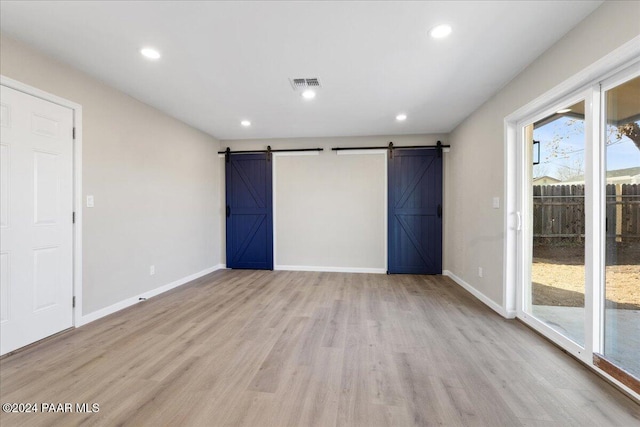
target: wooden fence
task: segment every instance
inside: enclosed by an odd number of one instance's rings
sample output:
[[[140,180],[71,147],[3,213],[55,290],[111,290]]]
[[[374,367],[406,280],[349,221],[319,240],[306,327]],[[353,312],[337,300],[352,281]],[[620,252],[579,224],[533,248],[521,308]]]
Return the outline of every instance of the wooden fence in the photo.
[[[585,212],[584,185],[547,185],[545,186],[533,186],[533,232],[535,244],[544,244],[564,240],[568,242],[583,242],[585,233]],[[613,239],[617,242],[640,242],[640,184],[608,184],[606,190],[607,238]]]

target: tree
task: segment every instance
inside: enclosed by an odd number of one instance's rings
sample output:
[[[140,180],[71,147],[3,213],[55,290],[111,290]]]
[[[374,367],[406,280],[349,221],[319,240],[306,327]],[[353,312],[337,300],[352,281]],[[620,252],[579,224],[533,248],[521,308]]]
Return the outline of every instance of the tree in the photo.
[[[550,139],[541,140],[543,157],[540,160],[540,164],[534,167],[534,174],[538,175],[543,174],[551,174],[561,181],[568,181],[584,174],[584,148],[577,148],[575,142],[584,138],[584,121],[576,118],[567,119],[561,129],[557,128],[553,128],[554,132]]]
[[[617,126],[616,131],[616,139],[619,140],[624,136],[628,138],[633,141],[637,148],[640,150],[640,127],[637,122],[632,122]]]
[[[533,170],[533,178],[535,179],[540,178],[546,176],[548,176],[549,172],[549,168],[547,164],[539,163],[541,164],[534,165]]]
[[[573,148],[567,143],[573,138],[584,135],[584,120],[577,118],[565,121],[566,128],[556,132],[550,140],[543,141],[545,157],[540,160],[540,164],[534,167],[534,176],[538,177],[550,174],[549,169],[549,165],[553,165],[553,175],[561,181],[571,180],[584,175],[584,149],[577,149]],[[625,137],[632,141],[640,151],[640,129],[639,122],[631,122],[624,124],[607,126],[607,132],[606,145],[609,146],[620,142]]]
[[[582,177],[584,176],[584,160],[582,156],[577,156],[572,162],[567,165],[562,165],[558,168],[557,173],[557,178],[561,181],[570,181],[575,178]]]

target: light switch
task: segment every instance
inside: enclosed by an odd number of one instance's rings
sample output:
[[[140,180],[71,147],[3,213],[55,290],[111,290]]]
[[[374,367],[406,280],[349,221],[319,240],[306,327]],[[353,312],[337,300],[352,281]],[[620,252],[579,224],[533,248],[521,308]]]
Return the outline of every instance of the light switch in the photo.
[[[499,197],[495,197],[493,198],[493,202],[492,204],[494,209],[499,209],[500,207],[500,199]]]
[[[94,196],[92,195],[88,195],[86,198],[86,205],[89,209],[90,208],[94,207]]]

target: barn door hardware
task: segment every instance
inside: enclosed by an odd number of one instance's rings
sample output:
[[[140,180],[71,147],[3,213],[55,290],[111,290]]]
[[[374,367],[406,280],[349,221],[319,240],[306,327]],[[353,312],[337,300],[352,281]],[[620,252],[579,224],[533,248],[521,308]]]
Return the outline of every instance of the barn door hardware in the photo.
[[[270,144],[268,147],[267,145],[267,161],[271,161],[272,151]]]
[[[225,159],[226,163],[229,163],[230,161],[230,156],[231,152],[229,147],[227,147],[226,151],[222,153],[225,153]]]
[[[354,147],[333,147],[332,151],[364,150],[389,150],[389,158],[393,158],[393,150],[398,149],[438,149],[438,156],[440,157],[442,152],[444,148],[450,148],[450,145],[446,144],[442,144],[439,140],[436,145],[426,145],[404,146],[394,146],[391,141],[388,146],[376,146]]]
[[[268,146],[266,150],[251,150],[231,151],[229,147],[224,151],[219,151],[218,154],[224,154],[227,162],[229,162],[229,156],[233,154],[253,154],[266,153],[269,160],[271,157],[271,153],[286,152],[320,152],[325,150],[322,148],[313,148],[291,149],[271,149],[271,146]]]

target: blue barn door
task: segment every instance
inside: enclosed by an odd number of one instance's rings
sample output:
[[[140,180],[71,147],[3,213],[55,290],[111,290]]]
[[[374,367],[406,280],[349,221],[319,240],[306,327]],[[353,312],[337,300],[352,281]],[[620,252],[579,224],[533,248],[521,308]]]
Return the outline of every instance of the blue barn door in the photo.
[[[227,268],[273,270],[272,181],[272,165],[267,153],[261,154],[229,154],[225,162],[226,196],[226,248]]]
[[[432,149],[403,149],[397,148],[392,150],[388,163],[388,273],[442,274],[442,151]]]

